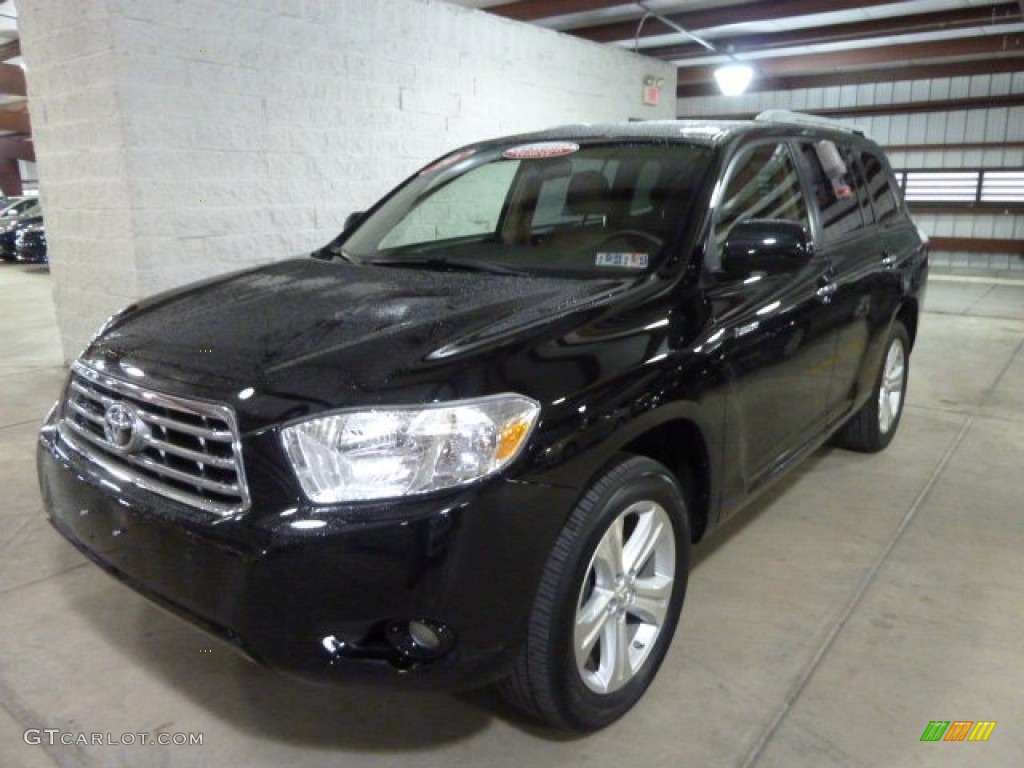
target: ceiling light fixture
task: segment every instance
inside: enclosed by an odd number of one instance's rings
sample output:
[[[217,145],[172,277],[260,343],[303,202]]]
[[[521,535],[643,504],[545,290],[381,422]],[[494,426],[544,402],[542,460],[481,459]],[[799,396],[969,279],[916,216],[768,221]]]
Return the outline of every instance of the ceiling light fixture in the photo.
[[[734,60],[729,63],[718,68],[714,72],[714,77],[723,95],[728,96],[739,96],[745,92],[753,80],[754,70],[748,65]]]

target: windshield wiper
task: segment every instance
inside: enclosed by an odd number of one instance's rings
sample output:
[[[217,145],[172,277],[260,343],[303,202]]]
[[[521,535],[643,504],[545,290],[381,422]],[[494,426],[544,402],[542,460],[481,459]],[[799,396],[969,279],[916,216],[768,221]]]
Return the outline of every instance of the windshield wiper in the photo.
[[[416,258],[382,258],[367,260],[362,263],[376,266],[399,267],[425,267],[435,269],[454,269],[504,275],[522,275],[526,272],[506,266],[466,259],[433,257],[418,257]]]

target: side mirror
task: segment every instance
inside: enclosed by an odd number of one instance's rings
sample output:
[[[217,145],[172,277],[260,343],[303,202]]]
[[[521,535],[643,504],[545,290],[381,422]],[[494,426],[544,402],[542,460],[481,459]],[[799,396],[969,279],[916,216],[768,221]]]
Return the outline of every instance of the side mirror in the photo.
[[[752,219],[737,223],[731,230],[725,243],[722,258],[722,269],[731,276],[740,277],[754,272],[777,273],[796,271],[805,265],[813,254],[813,246],[805,227],[800,223],[782,220]]]
[[[347,232],[357,226],[362,221],[365,216],[365,212],[361,211],[357,211],[348,215],[344,222],[343,231]]]

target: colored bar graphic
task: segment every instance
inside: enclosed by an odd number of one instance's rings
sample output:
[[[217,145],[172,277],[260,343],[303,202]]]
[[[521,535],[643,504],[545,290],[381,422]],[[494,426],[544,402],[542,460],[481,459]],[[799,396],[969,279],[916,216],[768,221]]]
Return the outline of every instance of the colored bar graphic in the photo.
[[[921,736],[920,741],[925,742],[936,742],[940,741],[955,742],[972,741],[983,742],[988,740],[997,724],[997,721],[930,721]]]

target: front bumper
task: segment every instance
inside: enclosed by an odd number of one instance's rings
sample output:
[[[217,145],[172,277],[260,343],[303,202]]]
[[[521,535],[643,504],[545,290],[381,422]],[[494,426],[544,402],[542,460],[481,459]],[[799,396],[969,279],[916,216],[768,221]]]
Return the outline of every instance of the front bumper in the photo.
[[[528,616],[547,556],[576,498],[571,490],[497,479],[448,495],[402,503],[398,516],[390,504],[387,520],[373,518],[372,509],[296,507],[267,515],[256,498],[250,512],[234,519],[202,520],[191,510],[114,478],[61,440],[52,418],[40,433],[37,454],[40,484],[47,514],[58,531],[105,570],[154,601],[235,645],[254,660],[292,675],[322,681],[360,680],[430,688],[468,688],[502,677],[525,638]],[[446,632],[443,653],[429,660],[402,652],[395,633],[408,621],[427,621]]]
[[[46,244],[31,244],[29,245],[19,246],[16,250],[15,257],[18,262],[40,263],[44,263],[48,261],[48,256]]]

